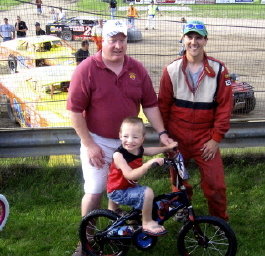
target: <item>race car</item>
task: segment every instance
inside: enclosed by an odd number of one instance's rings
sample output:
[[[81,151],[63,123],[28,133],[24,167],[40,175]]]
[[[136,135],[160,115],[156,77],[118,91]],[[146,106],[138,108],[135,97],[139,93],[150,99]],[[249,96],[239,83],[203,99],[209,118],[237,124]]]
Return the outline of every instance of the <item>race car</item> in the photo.
[[[76,63],[74,54],[77,50],[60,38],[46,35],[36,36],[21,38],[19,38],[1,43],[0,50],[0,60],[7,62],[9,67],[10,73],[16,73],[21,70],[44,66],[63,65],[71,65],[76,66]]]
[[[59,37],[67,41],[76,40],[87,39],[91,39],[91,33],[93,26],[98,25],[98,19],[100,18],[93,16],[80,16],[76,17],[73,17],[64,21],[60,21],[52,23],[48,22],[48,24],[46,24],[46,34],[49,35],[54,35]]]
[[[94,26],[98,25],[98,21],[99,17],[91,16],[77,16],[79,17],[75,17],[65,20],[67,21],[63,21],[52,23],[49,22],[46,26],[46,34],[49,35],[54,35],[59,37],[66,41],[87,39],[91,41],[91,34],[93,26]],[[142,40],[142,34],[141,32],[138,28],[134,26],[128,25],[128,42],[134,42]],[[104,19],[103,24],[106,22]]]
[[[75,68],[74,66],[49,66],[45,67],[41,67],[23,71],[25,72],[0,76],[0,94],[6,95],[6,105],[8,114],[12,122],[19,123],[21,127],[33,127],[37,128],[42,127],[70,127],[71,125],[69,117],[66,108],[66,102],[71,76]]]
[[[238,82],[239,78],[239,75],[235,74],[230,74],[230,76],[232,84],[232,88],[234,99],[233,108],[233,112],[238,114],[242,113],[243,114],[247,114],[254,110],[256,105],[256,100],[253,89],[254,87],[245,82]]]
[[[30,127],[34,128],[49,127],[71,127],[71,122],[66,107],[66,101],[71,77],[75,67],[73,66],[48,66],[46,67],[41,67],[35,68],[19,73],[0,76],[0,94],[5,96],[6,100],[6,108],[10,119],[13,123],[17,123],[24,128]],[[147,120],[141,111],[140,115],[147,123]]]

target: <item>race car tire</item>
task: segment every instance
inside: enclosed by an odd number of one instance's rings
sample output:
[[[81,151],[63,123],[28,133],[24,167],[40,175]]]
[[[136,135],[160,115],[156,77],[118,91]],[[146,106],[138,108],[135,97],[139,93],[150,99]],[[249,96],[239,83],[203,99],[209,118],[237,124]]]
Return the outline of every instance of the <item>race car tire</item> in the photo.
[[[243,113],[247,114],[254,110],[256,105],[256,98],[254,97],[250,98],[247,98],[246,101],[245,106],[242,110]]]
[[[143,39],[141,31],[136,27],[134,26],[130,26],[129,28],[128,26],[127,32],[128,42],[132,42],[130,43],[140,41]]]
[[[9,56],[8,60],[8,64],[9,68],[11,74],[13,74],[17,72],[17,61],[14,56]]]
[[[10,119],[13,123],[17,124],[18,122],[14,114],[13,109],[11,105],[10,99],[8,97],[7,99],[7,104],[6,102],[7,106],[7,112]]]
[[[71,41],[72,39],[72,32],[70,31],[64,31],[63,33],[62,31],[62,35],[61,38],[66,41]]]

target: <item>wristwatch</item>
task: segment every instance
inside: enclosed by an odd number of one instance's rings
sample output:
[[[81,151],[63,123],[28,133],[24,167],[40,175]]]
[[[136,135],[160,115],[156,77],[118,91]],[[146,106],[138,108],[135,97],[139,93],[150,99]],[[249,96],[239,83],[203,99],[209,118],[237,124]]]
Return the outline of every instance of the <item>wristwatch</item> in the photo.
[[[162,134],[168,134],[168,132],[169,131],[165,130],[163,131],[159,133],[158,132],[159,138],[160,138]]]

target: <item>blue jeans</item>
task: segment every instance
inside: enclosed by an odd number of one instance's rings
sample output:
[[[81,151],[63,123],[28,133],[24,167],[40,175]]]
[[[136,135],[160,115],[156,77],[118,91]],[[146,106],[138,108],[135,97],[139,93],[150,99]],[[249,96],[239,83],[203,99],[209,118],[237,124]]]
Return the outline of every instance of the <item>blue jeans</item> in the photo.
[[[135,23],[135,18],[133,17],[128,17],[128,24],[132,25],[133,27]]]
[[[41,14],[42,12],[42,8],[37,8],[37,14]]]
[[[130,25],[134,26],[134,17],[128,17],[128,25]]]
[[[12,40],[12,37],[3,37],[3,42],[7,41]]]
[[[115,19],[116,8],[110,8],[111,18],[111,19]]]
[[[110,193],[108,193],[108,198],[112,200],[114,202],[121,205],[125,205],[133,207],[136,209],[142,210],[143,206],[144,198],[145,194],[146,186],[142,186],[138,184],[137,183],[136,187],[130,187],[126,189],[124,189],[116,190]]]

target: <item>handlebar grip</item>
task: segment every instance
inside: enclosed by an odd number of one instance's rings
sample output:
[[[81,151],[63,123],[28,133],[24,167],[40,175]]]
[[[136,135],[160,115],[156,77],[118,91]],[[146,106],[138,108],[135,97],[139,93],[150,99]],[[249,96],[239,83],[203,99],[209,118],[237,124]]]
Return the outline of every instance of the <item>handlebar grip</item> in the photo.
[[[177,151],[178,147],[177,146],[173,148],[173,151]]]
[[[153,162],[155,163],[152,163],[151,168],[155,168],[159,166],[160,166],[157,162]]]

